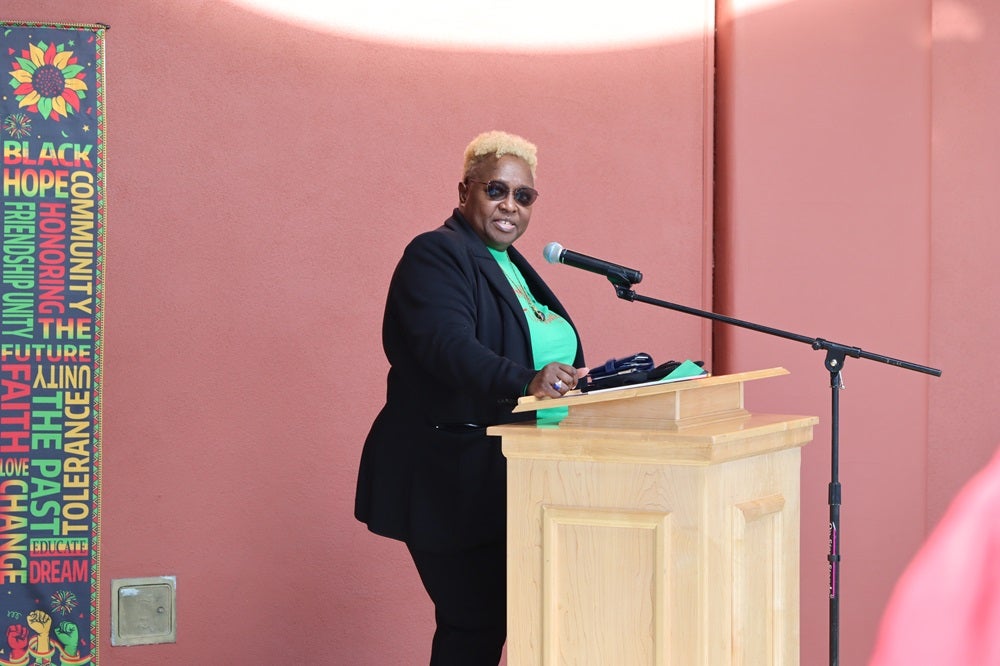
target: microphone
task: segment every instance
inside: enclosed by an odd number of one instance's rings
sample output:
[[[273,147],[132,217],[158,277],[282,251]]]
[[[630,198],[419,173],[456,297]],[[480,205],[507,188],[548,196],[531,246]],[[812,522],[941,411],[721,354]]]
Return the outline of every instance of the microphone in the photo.
[[[622,266],[565,249],[558,242],[549,242],[543,250],[543,257],[550,263],[562,263],[577,268],[603,275],[616,284],[627,282],[633,284],[641,282],[642,276],[640,271]]]

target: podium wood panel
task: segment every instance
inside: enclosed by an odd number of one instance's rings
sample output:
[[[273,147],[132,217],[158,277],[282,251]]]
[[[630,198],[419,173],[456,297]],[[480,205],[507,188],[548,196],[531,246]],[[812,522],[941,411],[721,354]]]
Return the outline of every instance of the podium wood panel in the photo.
[[[558,426],[515,425],[492,427],[489,432],[501,435],[508,466],[508,657],[509,666],[601,665],[753,666],[798,664],[799,492],[800,447],[811,440],[815,417],[752,415],[674,431],[657,428],[572,425],[571,417]]]

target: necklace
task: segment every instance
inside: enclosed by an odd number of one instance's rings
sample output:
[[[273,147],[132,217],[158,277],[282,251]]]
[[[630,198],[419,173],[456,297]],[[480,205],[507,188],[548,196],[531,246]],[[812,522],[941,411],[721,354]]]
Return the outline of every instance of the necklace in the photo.
[[[523,279],[520,275],[515,266],[511,263],[510,267],[512,270],[508,271],[506,266],[502,263],[498,262],[501,268],[522,304],[527,306],[525,310],[530,309],[536,318],[541,322],[546,321],[546,314],[536,307],[537,302],[534,298]]]

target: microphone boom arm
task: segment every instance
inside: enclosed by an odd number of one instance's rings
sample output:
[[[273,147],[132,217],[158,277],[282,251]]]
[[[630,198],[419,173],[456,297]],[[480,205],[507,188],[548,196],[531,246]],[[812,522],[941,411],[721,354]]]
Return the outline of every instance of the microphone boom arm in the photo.
[[[631,284],[621,276],[617,276],[622,282],[617,282],[610,274],[608,278],[615,287],[618,297],[624,300],[641,302],[705,318],[810,345],[815,350],[826,350],[828,354],[826,364],[828,370],[832,371],[841,369],[846,356],[865,359],[935,376],[941,376],[941,370],[878,354],[866,352],[859,348],[830,341],[820,338],[810,337],[746,321],[723,315],[636,294]]]

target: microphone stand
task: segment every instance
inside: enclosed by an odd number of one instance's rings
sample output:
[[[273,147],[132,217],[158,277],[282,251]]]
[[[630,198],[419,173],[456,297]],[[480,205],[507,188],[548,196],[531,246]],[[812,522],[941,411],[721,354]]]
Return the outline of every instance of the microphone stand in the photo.
[[[639,295],[633,289],[633,284],[623,272],[610,268],[605,275],[613,285],[619,298],[629,301],[636,301],[701,317],[810,345],[815,350],[826,350],[824,365],[829,372],[832,395],[831,446],[831,480],[828,487],[829,521],[829,662],[831,666],[839,666],[840,577],[840,514],[842,491],[839,476],[839,392],[844,388],[842,370],[846,357],[861,358],[935,376],[941,376],[941,370],[877,354],[866,352],[859,348],[838,343],[819,338],[814,338],[714,313]]]

